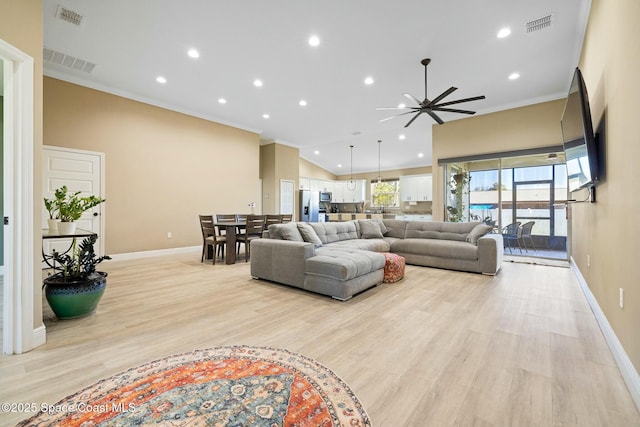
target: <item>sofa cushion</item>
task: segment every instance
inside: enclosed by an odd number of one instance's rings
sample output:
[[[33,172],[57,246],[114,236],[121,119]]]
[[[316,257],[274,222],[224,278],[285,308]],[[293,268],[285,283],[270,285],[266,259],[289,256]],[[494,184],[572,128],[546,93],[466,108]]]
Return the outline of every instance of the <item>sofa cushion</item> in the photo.
[[[469,243],[464,241],[458,241],[439,239],[408,238],[394,241],[391,245],[391,252],[399,254],[409,254],[447,258],[474,260],[478,260],[478,246]]]
[[[411,238],[434,239],[458,241],[465,242],[468,235],[475,227],[479,223],[477,222],[466,223],[444,222],[414,221],[408,221],[406,228],[405,238]]]
[[[373,220],[358,220],[359,228],[360,228],[361,238],[366,239],[383,238],[383,231],[382,231],[379,223]]]
[[[325,244],[344,240],[357,239],[359,238],[359,232],[357,220],[351,220],[344,222],[330,222],[308,223],[315,231],[322,243]]]
[[[354,239],[335,242],[325,245],[325,247],[331,248],[335,247],[337,248],[356,249],[367,250],[377,252],[389,252],[391,247],[390,242],[389,243],[386,238],[384,239]]]
[[[305,242],[313,243],[315,248],[321,247],[323,244],[313,227],[306,223],[297,223],[297,227]]]
[[[405,238],[405,234],[406,228],[408,221],[403,220],[389,219],[383,219],[382,221],[388,231],[384,233],[384,237],[391,237],[401,239]]]
[[[481,237],[489,233],[493,228],[492,226],[482,223],[475,226],[473,230],[467,235],[466,240],[468,242],[477,245],[477,240]]]
[[[369,251],[354,249],[346,249],[334,247],[324,247],[316,250],[316,255],[305,260],[305,270],[307,274],[317,275],[329,277],[341,281],[346,281],[384,268],[385,264],[385,257],[381,254]]]
[[[268,228],[269,238],[281,240],[298,241],[302,242],[304,240],[298,229],[297,224],[293,222],[282,224],[271,224]]]

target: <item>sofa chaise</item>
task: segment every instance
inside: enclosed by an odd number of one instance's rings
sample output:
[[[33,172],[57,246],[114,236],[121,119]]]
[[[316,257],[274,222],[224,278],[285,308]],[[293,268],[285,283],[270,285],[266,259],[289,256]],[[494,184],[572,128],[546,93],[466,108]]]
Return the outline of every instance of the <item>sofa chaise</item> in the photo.
[[[459,223],[372,219],[341,222],[272,224],[265,232],[263,238],[254,240],[251,244],[251,276],[300,288],[345,301],[358,293],[382,282],[385,263],[384,252],[394,253],[405,258],[407,264],[495,275],[501,267],[503,254],[502,234],[489,233],[493,228],[482,223]]]

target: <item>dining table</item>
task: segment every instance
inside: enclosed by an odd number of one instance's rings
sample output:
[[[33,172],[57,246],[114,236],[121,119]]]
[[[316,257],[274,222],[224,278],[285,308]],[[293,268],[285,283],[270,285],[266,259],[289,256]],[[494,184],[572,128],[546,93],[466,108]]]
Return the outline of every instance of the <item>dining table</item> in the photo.
[[[246,227],[246,221],[216,221],[212,224],[219,229],[221,227],[225,229],[226,242],[225,249],[226,253],[225,258],[225,264],[229,265],[236,263],[236,241],[237,230]],[[215,256],[214,252],[211,256]]]

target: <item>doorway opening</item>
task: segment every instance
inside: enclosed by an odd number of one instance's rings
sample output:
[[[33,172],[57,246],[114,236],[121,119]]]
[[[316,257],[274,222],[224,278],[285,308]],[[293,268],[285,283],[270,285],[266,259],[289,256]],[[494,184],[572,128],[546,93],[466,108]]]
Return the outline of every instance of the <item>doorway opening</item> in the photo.
[[[535,152],[509,153],[490,158],[460,159],[444,163],[446,189],[445,215],[446,221],[481,221],[493,226],[493,233],[502,233],[505,241],[505,256],[527,257],[568,260],[567,246],[568,228],[566,205],[568,197],[565,158],[561,146]]]

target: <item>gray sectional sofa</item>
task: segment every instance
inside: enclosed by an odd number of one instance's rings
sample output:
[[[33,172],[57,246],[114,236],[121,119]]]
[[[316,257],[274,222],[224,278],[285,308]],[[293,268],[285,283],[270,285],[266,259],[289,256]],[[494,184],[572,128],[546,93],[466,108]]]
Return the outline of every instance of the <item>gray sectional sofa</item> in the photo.
[[[262,238],[251,242],[251,273],[252,277],[297,287],[345,301],[357,293],[382,282],[386,260],[382,252],[390,252],[403,256],[408,264],[495,275],[501,267],[503,254],[502,234],[490,234],[491,227],[481,223],[455,223],[373,219],[323,223],[294,223],[270,225]]]

